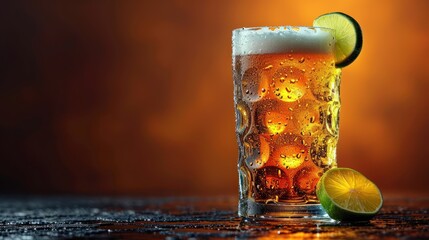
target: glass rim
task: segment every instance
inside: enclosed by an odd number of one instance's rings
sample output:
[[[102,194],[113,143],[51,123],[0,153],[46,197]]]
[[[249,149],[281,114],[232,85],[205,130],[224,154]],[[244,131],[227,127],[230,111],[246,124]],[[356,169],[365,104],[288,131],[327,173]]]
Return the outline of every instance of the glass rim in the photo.
[[[295,29],[317,29],[329,31],[334,31],[336,30],[332,28],[322,27],[306,26],[286,25],[282,25],[278,26],[268,26],[250,27],[246,27],[236,28],[231,31],[234,32],[249,32],[262,30],[281,31],[292,31]]]

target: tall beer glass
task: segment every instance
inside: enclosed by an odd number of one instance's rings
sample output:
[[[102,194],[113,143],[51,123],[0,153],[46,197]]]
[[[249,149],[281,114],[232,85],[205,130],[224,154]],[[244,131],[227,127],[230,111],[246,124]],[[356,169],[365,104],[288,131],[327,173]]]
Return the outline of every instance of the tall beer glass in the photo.
[[[317,183],[324,172],[336,166],[336,148],[338,139],[340,99],[340,82],[341,70],[335,67],[333,30],[324,28],[285,26],[281,27],[241,28],[233,31],[232,43],[233,61],[234,97],[236,116],[236,134],[239,147],[238,169],[240,198],[239,203],[239,215],[244,217],[272,219],[283,218],[308,218],[315,219],[328,217],[320,205],[315,192]]]

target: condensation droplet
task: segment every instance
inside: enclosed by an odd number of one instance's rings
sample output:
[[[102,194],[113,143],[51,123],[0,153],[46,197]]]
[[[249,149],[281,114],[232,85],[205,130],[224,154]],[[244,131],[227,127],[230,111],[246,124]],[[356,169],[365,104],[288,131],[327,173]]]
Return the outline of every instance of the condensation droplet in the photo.
[[[273,66],[273,65],[269,65],[265,67],[264,70],[268,70],[274,67]]]

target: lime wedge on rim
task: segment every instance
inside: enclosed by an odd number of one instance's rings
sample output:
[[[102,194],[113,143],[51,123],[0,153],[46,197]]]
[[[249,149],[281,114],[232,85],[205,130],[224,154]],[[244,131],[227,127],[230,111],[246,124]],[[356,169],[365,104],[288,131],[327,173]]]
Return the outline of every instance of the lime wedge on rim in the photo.
[[[313,27],[323,27],[333,29],[336,31],[334,33],[336,41],[335,47],[336,67],[342,68],[350,64],[357,58],[360,53],[362,46],[363,41],[361,28],[355,19],[348,15],[340,12],[335,12],[331,13],[328,13],[320,16],[313,21]]]
[[[331,218],[342,221],[351,221],[368,220],[374,216],[381,208],[383,203],[383,199],[380,191],[376,185],[359,172],[349,168],[333,168],[324,173],[317,185],[316,192],[322,206]]]

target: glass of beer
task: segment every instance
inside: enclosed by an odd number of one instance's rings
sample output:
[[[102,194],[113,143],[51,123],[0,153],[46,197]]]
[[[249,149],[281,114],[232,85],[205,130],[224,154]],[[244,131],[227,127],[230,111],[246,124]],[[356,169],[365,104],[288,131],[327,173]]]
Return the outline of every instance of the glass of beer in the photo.
[[[316,195],[316,185],[324,172],[336,166],[336,148],[338,139],[340,100],[340,86],[341,70],[335,67],[335,59],[334,50],[335,40],[332,29],[308,27],[281,26],[277,27],[243,28],[234,30],[232,38],[234,97],[236,116],[236,134],[239,147],[239,155],[238,164],[240,197],[239,202],[239,215],[246,218],[265,219],[293,219],[297,218],[314,219],[323,219],[328,217],[320,205]]]

